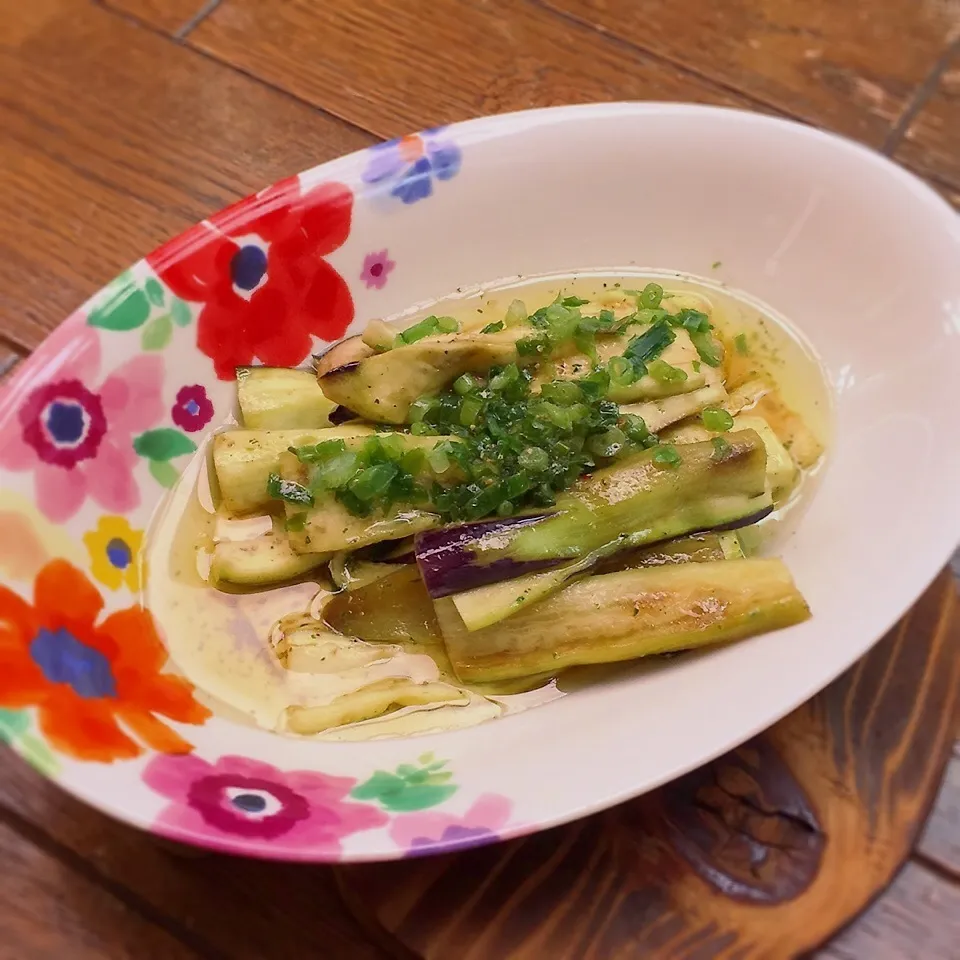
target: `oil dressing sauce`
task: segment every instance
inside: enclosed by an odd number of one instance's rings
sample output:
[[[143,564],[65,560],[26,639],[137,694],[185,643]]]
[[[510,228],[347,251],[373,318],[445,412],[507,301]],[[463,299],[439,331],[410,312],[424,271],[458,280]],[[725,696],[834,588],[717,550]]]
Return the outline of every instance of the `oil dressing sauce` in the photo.
[[[285,670],[274,652],[269,639],[277,621],[292,614],[308,614],[315,595],[331,586],[324,576],[257,592],[228,592],[214,588],[208,580],[212,550],[216,540],[254,537],[270,530],[270,518],[236,519],[217,515],[208,478],[208,446],[198,453],[155,515],[146,539],[144,604],[154,614],[174,665],[195,685],[198,696],[220,715],[282,733],[287,707],[323,704],[344,691],[344,679]],[[774,383],[785,405],[795,412],[824,449],[830,442],[830,401],[825,378],[815,355],[789,325],[768,308],[715,282],[669,274],[618,270],[511,280],[452,295],[385,319],[403,328],[431,313],[456,317],[465,331],[501,319],[512,301],[520,298],[531,311],[552,301],[559,292],[591,301],[582,311],[589,315],[595,308],[627,309],[624,291],[639,289],[652,280],[661,284],[679,305],[705,309],[727,346],[726,377],[735,385],[760,376]],[[468,689],[459,704],[404,708],[382,717],[342,726],[318,735],[317,739],[346,740],[402,736],[461,728],[546,703],[588,682],[611,675],[609,669],[579,668],[528,692],[499,695]],[[813,469],[807,471],[786,505],[748,534],[750,544],[779,539],[797,521],[814,488],[823,457]],[[416,682],[439,679],[465,688],[411,643],[389,668],[390,675],[405,675]],[[358,687],[384,674],[383,660],[354,672]]]

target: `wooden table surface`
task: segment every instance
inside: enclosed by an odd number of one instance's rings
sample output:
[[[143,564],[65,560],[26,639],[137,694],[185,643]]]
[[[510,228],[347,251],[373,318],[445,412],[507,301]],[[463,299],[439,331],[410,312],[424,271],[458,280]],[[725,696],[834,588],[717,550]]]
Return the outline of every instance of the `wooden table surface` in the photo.
[[[486,113],[563,103],[621,99],[662,99],[733,105],[797,119],[861,140],[920,174],[955,205],[960,205],[960,1],[950,0],[728,0],[712,5],[693,0],[36,0],[1,0],[0,5],[0,371],[28,355],[63,317],[130,262],[211,211],[288,174],[399,133]],[[207,858],[187,859],[73,801],[5,751],[0,760],[0,958],[328,957],[349,960],[383,955],[341,908],[328,869]],[[917,930],[942,927],[944,945],[960,943],[960,745],[916,854],[883,898],[820,954],[832,958],[914,958]],[[226,918],[205,909],[205,893],[214,886],[236,906]]]

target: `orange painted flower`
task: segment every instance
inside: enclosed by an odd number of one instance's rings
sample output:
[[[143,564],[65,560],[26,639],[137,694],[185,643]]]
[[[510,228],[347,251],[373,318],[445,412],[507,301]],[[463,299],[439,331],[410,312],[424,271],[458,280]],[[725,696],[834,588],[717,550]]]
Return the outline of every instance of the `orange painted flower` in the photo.
[[[158,715],[183,723],[202,724],[211,713],[194,700],[192,684],[178,676],[161,673],[167,657],[150,614],[138,605],[111,614],[98,623],[104,604],[96,588],[78,569],[60,558],[44,565],[35,579],[33,606],[10,590],[0,587],[0,706],[11,708],[37,707],[38,726],[53,747],[78,759],[104,762],[135,757],[144,752],[141,743],[163,753],[189,753],[193,746],[159,719]]]

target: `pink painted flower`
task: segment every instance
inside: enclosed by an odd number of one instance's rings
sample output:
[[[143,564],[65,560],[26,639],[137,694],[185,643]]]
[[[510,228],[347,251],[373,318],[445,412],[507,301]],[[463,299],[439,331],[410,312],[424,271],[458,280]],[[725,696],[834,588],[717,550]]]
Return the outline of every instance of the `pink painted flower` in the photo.
[[[364,260],[361,278],[367,288],[382,289],[386,283],[389,274],[396,266],[395,262],[389,259],[387,249],[367,254]]]
[[[434,811],[427,811],[396,817],[390,826],[390,836],[397,845],[406,850],[409,857],[430,853],[445,853],[482,845],[499,840],[503,829],[508,823],[512,809],[512,802],[505,796],[494,794],[482,794],[461,817]]]
[[[162,414],[163,359],[156,355],[139,355],[120,366],[100,382],[101,353],[98,332],[72,317],[56,331],[11,381],[0,403],[0,427],[5,437],[0,452],[0,468],[12,471],[33,470],[37,505],[50,520],[61,523],[73,517],[88,496],[110,513],[123,514],[137,506],[141,498],[132,473],[138,459],[132,444],[132,436],[154,424]]]
[[[171,416],[175,424],[187,432],[195,432],[200,430],[210,422],[214,413],[214,407],[209,399],[203,386],[199,385],[183,386],[177,393],[175,403],[171,410]]]
[[[350,834],[383,825],[389,818],[377,806],[344,802],[356,780],[308,771],[281,771],[266,763],[237,756],[224,756],[213,764],[195,756],[157,756],[147,766],[142,777],[150,788],[172,801],[154,824],[153,830],[171,839],[190,842],[220,851],[272,858],[333,861],[339,858],[341,840]]]

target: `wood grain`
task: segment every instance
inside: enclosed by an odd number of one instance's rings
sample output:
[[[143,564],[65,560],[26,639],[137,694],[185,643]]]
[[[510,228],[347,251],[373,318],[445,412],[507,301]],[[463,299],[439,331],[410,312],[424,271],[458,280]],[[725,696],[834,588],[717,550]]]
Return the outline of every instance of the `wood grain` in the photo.
[[[207,0],[101,0],[102,4],[109,9],[130,15],[142,22],[148,24],[173,36],[180,36],[193,20],[210,6]]]
[[[909,126],[895,156],[924,175],[931,176],[960,191],[960,43],[958,49],[945,65],[934,92]]]
[[[0,103],[0,331],[23,348],[34,348],[55,325],[118,272],[165,240],[213,211],[288,174],[371,143],[373,139],[86,0],[30,0],[37,10],[13,32],[13,42],[0,47],[0,87],[17,92]]]
[[[960,752],[948,765],[938,799],[917,848],[926,860],[952,876],[960,883]],[[960,740],[956,749],[960,751]]]
[[[957,946],[960,942],[960,890],[917,864],[908,863],[886,893],[848,929],[843,932],[827,947],[818,953],[815,960],[899,960],[903,958],[921,960],[957,960]]]
[[[680,3],[671,0],[544,0],[545,6],[610,33],[642,49],[652,51],[717,82],[727,84],[779,110],[879,146],[953,36],[960,32],[960,9],[953,3],[910,0],[859,0],[854,4],[825,0],[728,0],[722,4]]]
[[[565,103],[620,99],[658,99],[748,105],[747,99],[673,66],[655,60],[589,28],[570,23],[531,0],[433,0],[425,21],[425,5],[394,0],[338,0],[337,4],[298,0],[269,4],[255,0],[225,0],[189,37],[188,42],[355,124],[384,137],[484,114]]]
[[[24,888],[24,906],[32,911],[54,909],[59,893],[70,896],[77,885],[100,885],[123,891],[131,910],[150,915],[203,955],[241,960],[263,960],[268,957],[329,957],[338,960],[375,960],[381,955],[341,906],[330,868],[244,860],[216,855],[183,856],[195,851],[159,842],[151,836],[114,821],[79,802],[29,768],[6,747],[0,750],[0,822],[5,810],[25,822],[33,837],[59,852],[84,879],[76,879],[66,867],[42,889]],[[16,874],[5,865],[0,872],[0,900],[3,904],[3,877],[14,883]],[[23,952],[15,960],[33,960],[34,954]],[[105,950],[100,957],[126,957]],[[73,960],[72,952],[50,955]],[[0,959],[4,941],[0,926]],[[30,936],[26,920],[22,936]]]
[[[0,822],[0,906],[0,960],[155,960],[187,960],[198,956],[194,951],[99,887],[74,872],[65,864]]]
[[[907,616],[860,663],[821,694],[753,741],[658,791],[586,820],[505,844],[427,860],[337,868],[345,901],[378,937],[392,936],[402,949],[419,958],[477,960],[508,955],[513,960],[599,960],[610,957],[789,958],[815,948],[878,896],[907,858],[933,800],[960,722],[960,604],[951,574],[946,570]],[[941,944],[939,931],[931,939],[931,950]]]

